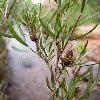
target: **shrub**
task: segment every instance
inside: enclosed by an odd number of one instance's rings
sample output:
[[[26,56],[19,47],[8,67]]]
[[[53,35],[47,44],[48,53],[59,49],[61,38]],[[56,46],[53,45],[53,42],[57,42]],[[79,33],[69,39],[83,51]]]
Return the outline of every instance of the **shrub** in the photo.
[[[78,2],[74,0],[54,0],[55,3],[56,1],[57,7],[52,11],[48,11],[44,14],[43,9],[44,11],[44,9],[41,4],[37,6],[38,5],[34,5],[31,9],[26,3],[25,10],[24,8],[23,13],[21,12],[17,19],[10,15],[14,5],[15,5],[16,0],[14,0],[8,11],[7,16],[4,16],[2,11],[1,10],[2,15],[5,20],[5,24],[9,30],[10,34],[6,34],[9,36],[7,37],[12,37],[14,38],[22,44],[31,49],[31,50],[45,61],[50,71],[50,76],[51,74],[50,80],[47,76],[46,81],[48,89],[49,87],[50,93],[50,100],[71,100],[75,99],[79,100],[83,100],[88,98],[91,91],[94,87],[98,81],[98,75],[96,80],[94,80],[92,76],[93,76],[92,68],[94,64],[92,64],[88,65],[87,62],[84,62],[83,59],[87,49],[86,48],[88,44],[87,40],[86,43],[80,43],[75,47],[77,48],[68,47],[68,45],[72,43],[71,42],[81,38],[92,32],[97,26],[97,25],[92,29],[90,31],[83,35],[78,37],[74,37],[73,34],[78,26],[82,24],[83,16],[84,11],[85,13],[85,7],[87,3],[87,0],[83,0]],[[24,38],[24,32],[20,31],[23,37],[20,37],[16,32],[13,27],[12,22],[13,24],[13,20],[19,27],[21,30],[20,24],[22,24],[26,27],[28,28],[31,40],[36,43],[36,51],[32,50],[25,41]],[[79,87],[78,85],[83,79],[88,77],[88,80],[89,78],[86,88],[81,92],[79,91]],[[80,69],[85,66],[89,66],[88,70],[87,70],[83,73],[79,74]],[[74,69],[72,78],[70,75],[68,71],[68,68]],[[78,13],[76,16],[75,13],[76,13],[75,8],[80,3]],[[49,15],[49,12],[53,12],[51,13]],[[54,58],[56,62],[53,61]],[[3,34],[2,34],[2,35],[6,36]]]

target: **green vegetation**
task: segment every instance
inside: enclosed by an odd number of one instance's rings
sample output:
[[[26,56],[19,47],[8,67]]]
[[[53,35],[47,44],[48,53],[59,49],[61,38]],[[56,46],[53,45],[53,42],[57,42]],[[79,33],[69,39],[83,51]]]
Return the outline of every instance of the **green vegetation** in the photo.
[[[87,62],[84,62],[83,58],[85,54],[87,49],[86,48],[88,44],[87,40],[86,43],[80,43],[75,47],[77,48],[68,48],[68,46],[74,39],[74,41],[83,37],[92,32],[97,26],[97,25],[87,33],[81,36],[76,38],[72,35],[75,31],[75,30],[79,25],[83,24],[83,20],[87,17],[87,13],[84,11],[91,12],[87,5],[87,0],[81,0],[77,2],[74,0],[63,0],[53,0],[57,3],[57,7],[54,9],[46,12],[46,9],[40,4],[41,5],[28,6],[31,5],[24,2],[25,8],[21,9],[21,11],[16,11],[16,9],[15,9],[20,3],[19,4],[16,0],[12,0],[14,1],[9,5],[6,13],[4,13],[7,6],[6,2],[2,8],[0,13],[2,17],[3,21],[1,25],[5,25],[5,27],[9,30],[9,34],[1,33],[1,36],[7,36],[11,38],[14,38],[22,44],[29,48],[46,62],[50,71],[51,78],[46,78],[47,87],[49,88],[50,92],[50,100],[72,100],[76,98],[76,100],[87,100],[91,91],[97,83],[98,78],[97,76],[97,79],[93,79],[93,74],[92,69],[93,65],[92,64],[88,65]],[[19,26],[19,30],[21,28],[20,26],[21,24],[25,26],[29,31],[31,40],[36,43],[36,46],[37,50],[33,51],[28,45],[24,39],[24,35],[22,31],[19,32],[23,35],[22,36],[21,38],[16,32],[13,27],[13,24],[17,24]],[[88,77],[89,80],[88,80],[86,88],[83,89],[81,93],[78,89],[78,85],[83,79]],[[89,66],[88,70],[83,73],[79,75],[79,73],[80,69],[85,66]],[[73,68],[74,70],[73,75],[71,78],[68,72],[67,68]],[[52,62],[55,57],[56,62]],[[69,81],[67,83],[66,79],[67,80]],[[98,74],[99,76],[99,72],[98,70]],[[15,12],[17,13],[12,13]]]

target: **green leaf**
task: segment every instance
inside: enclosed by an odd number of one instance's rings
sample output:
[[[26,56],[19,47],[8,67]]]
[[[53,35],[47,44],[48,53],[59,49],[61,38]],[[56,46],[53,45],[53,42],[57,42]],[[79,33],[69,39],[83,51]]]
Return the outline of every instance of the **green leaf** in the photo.
[[[58,38],[62,30],[61,27],[62,29],[61,24],[61,20],[59,12],[58,14],[57,12],[55,24],[54,27],[54,29],[56,34],[56,38]]]
[[[83,0],[82,2],[81,13],[82,13],[85,7],[86,1],[88,0]]]
[[[43,45],[42,36],[40,39],[40,46],[46,57],[48,57],[47,52],[46,54],[46,50]]]
[[[68,96],[67,92],[66,79],[64,77],[63,79],[59,85],[59,87],[63,89],[65,92],[67,97],[67,94]]]
[[[66,12],[75,4],[69,0],[66,4],[65,2],[67,1],[64,1],[64,4],[62,8],[61,7],[61,11],[63,14],[65,10]]]
[[[30,52],[26,50],[23,50],[14,46],[12,46],[13,49],[18,52]]]
[[[83,100],[83,99],[87,100],[88,97],[91,91],[94,87],[96,83],[96,82],[97,81],[90,79],[82,95],[79,99],[79,100]]]
[[[24,40],[26,40],[25,37],[25,35],[21,27],[20,23],[16,21],[16,24],[19,29],[19,31]]]
[[[10,15],[12,10],[13,10],[13,8],[17,0],[13,0],[13,2],[9,8],[8,15],[7,13],[7,17],[8,19]]]
[[[51,58],[54,53],[54,49],[53,48],[49,54],[49,58]]]
[[[45,29],[49,35],[53,37],[54,39],[55,35],[53,32],[52,32],[47,23],[46,20],[44,20],[40,18],[41,25],[42,25],[44,29],[45,27]]]
[[[92,67],[89,68],[89,69],[82,74],[77,76],[76,75],[75,83],[77,83],[81,80],[85,78],[90,75],[91,75],[91,73]]]
[[[57,88],[55,94],[56,92],[56,97],[60,98],[59,97],[59,89],[61,88]]]
[[[68,93],[67,89],[66,80],[64,77],[59,85],[59,88],[62,88],[64,91],[66,96],[64,97],[67,99],[61,99],[64,100],[69,100],[68,97]]]
[[[8,27],[10,32],[15,39],[25,46],[27,46],[28,48],[28,46],[23,40],[15,31],[11,24],[9,23],[8,22]]]
[[[73,78],[69,80],[71,81],[70,82],[68,86],[68,100],[72,100],[74,96],[75,92],[75,88],[76,84],[74,84],[74,82]]]
[[[85,55],[83,54],[87,51],[86,50],[88,43],[88,39],[86,43],[85,43],[83,48],[80,54],[81,55]]]
[[[63,33],[64,36],[62,37],[64,42],[66,36],[65,36],[67,33],[66,28],[67,30],[66,26],[67,28],[67,24],[68,23],[64,24],[61,26],[60,24],[59,29],[56,35],[56,39],[58,39],[61,32],[62,33]]]
[[[2,33],[0,31],[0,38],[2,36],[10,38],[13,38],[13,36],[8,34]]]
[[[52,15],[52,16],[49,21],[49,24],[51,22],[59,10],[57,9]]]

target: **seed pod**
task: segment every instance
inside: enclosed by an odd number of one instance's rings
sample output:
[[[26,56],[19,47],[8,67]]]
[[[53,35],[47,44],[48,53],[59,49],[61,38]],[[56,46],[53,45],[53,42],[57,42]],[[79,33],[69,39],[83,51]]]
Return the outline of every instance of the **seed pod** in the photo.
[[[71,66],[73,59],[73,51],[72,50],[69,50],[64,54],[63,58],[61,55],[60,58],[62,62],[63,62],[66,67],[71,67]]]
[[[36,39],[38,38],[34,36],[30,36],[30,39],[34,42],[36,43],[38,39]]]

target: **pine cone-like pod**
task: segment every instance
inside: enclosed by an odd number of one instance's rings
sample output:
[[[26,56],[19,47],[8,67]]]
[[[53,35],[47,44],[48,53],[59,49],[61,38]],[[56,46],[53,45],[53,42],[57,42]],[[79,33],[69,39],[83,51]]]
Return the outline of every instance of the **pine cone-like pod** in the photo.
[[[61,54],[60,58],[62,62],[63,62],[66,67],[71,67],[71,65],[73,61],[73,51],[71,50],[67,50],[69,51],[65,52],[63,56]]]
[[[36,43],[38,39],[36,36],[30,36],[30,39],[34,42]]]

